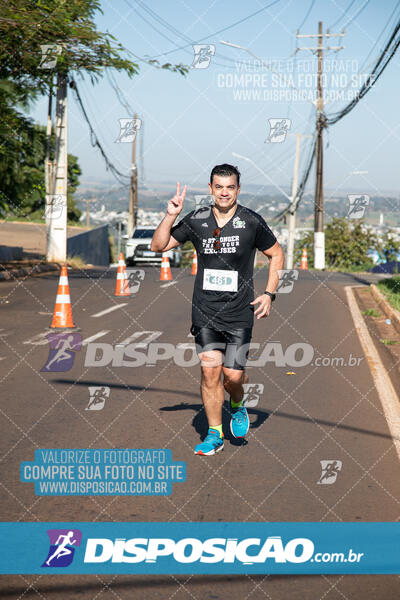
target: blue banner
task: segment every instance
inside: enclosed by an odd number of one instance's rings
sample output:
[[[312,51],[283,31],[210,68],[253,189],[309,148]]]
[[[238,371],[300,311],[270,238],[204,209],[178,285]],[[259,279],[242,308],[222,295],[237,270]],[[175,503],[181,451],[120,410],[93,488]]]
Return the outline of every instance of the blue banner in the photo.
[[[0,523],[0,573],[7,574],[212,574],[400,574],[400,523],[267,523],[259,522],[239,523],[235,522],[129,523],[102,522],[48,523]]]

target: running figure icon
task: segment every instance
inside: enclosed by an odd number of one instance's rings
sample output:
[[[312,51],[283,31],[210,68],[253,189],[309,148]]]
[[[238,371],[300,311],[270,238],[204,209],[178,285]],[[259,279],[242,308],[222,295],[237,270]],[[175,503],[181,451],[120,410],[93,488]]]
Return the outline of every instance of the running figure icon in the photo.
[[[45,364],[41,370],[43,372],[53,372],[68,371],[73,365],[76,352],[81,349],[82,341],[81,335],[77,333],[72,333],[68,334],[64,333],[52,333],[47,336],[50,345],[48,358]]]
[[[72,554],[72,550],[66,546],[71,545],[77,543],[77,539],[72,539],[74,534],[73,531],[69,531],[66,535],[60,534],[55,544],[57,545],[57,549],[55,551],[48,559],[45,564],[49,566],[51,561],[55,558],[60,558],[67,555]]]

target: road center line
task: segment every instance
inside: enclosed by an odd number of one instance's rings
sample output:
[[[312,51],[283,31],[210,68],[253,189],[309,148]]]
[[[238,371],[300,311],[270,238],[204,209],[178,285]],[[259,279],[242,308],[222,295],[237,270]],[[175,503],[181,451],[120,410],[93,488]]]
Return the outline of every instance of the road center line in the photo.
[[[82,341],[82,345],[87,345],[88,343],[93,341],[99,338],[104,336],[110,332],[109,330],[103,330],[89,337]]]
[[[122,303],[113,306],[95,314],[91,315],[91,317],[96,318],[100,317],[113,311],[123,307],[127,305],[127,303]]]
[[[397,454],[400,460],[400,400],[396,393],[389,376],[381,360],[378,352],[369,333],[358,306],[351,286],[346,286],[345,289],[350,310],[361,345],[369,365],[372,377],[380,399]]]

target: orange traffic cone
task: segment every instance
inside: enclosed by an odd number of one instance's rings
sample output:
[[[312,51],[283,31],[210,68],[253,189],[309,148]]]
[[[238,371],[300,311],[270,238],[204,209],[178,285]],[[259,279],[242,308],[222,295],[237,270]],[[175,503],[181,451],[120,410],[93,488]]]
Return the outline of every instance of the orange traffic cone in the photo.
[[[123,297],[130,296],[130,294],[125,264],[124,257],[122,251],[119,255],[117,275],[115,291],[115,296]]]
[[[197,253],[195,249],[194,251],[192,265],[192,269],[191,273],[192,275],[196,275],[197,273]]]
[[[73,321],[70,297],[67,269],[67,265],[62,265],[61,269],[56,300],[52,323],[50,329],[78,329],[75,325]]]
[[[167,256],[163,253],[162,257],[161,270],[160,277],[160,281],[171,281],[172,279],[172,275],[168,256]]]
[[[303,270],[308,270],[308,264],[307,253],[307,249],[305,248],[303,248],[301,260],[301,267],[299,267]]]

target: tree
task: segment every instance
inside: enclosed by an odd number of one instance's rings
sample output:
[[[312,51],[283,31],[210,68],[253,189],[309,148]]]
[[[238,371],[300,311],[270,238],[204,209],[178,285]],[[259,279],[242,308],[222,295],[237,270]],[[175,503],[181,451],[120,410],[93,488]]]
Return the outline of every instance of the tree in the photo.
[[[366,229],[362,220],[358,221],[354,224],[346,218],[335,218],[325,227],[325,255],[326,263],[328,267],[346,270],[356,270],[373,266],[372,260],[368,257],[367,253],[370,248],[375,248],[378,243],[376,236],[368,229]],[[314,265],[313,252],[314,232],[308,232],[296,245],[296,259],[300,260],[302,247],[306,247],[310,266]]]
[[[15,0],[9,0],[0,4],[0,34],[2,41],[0,48],[0,79],[11,79],[18,87],[21,98],[34,97],[47,92],[53,80],[53,70],[43,67],[42,54],[42,45],[57,45],[62,52],[57,56],[56,68],[57,72],[77,72],[90,74],[93,82],[102,76],[105,68],[113,68],[119,71],[124,71],[131,78],[139,72],[138,64],[122,55],[126,49],[108,32],[102,32],[97,29],[94,19],[97,12],[102,12],[99,0]],[[149,61],[155,66],[184,74],[188,72],[188,68],[182,64],[174,65],[168,63],[161,65],[156,61]]]
[[[0,144],[0,216],[27,217],[31,219],[44,218],[45,195],[44,166],[46,147],[46,134],[45,127],[38,125],[33,125],[30,121],[15,111],[15,119],[16,135],[6,137],[6,144]],[[73,196],[79,184],[79,178],[81,171],[76,155],[68,154],[68,219],[72,221],[79,220],[81,213],[77,207]],[[0,104],[0,129],[4,122],[4,105]]]
[[[393,231],[387,231],[383,236],[378,248],[378,252],[385,257],[386,262],[397,261],[399,256],[400,248],[400,242],[395,239],[394,236]]]
[[[139,65],[124,55],[128,51],[108,32],[99,32],[94,21],[96,13],[101,12],[99,0],[13,0],[0,3],[0,36],[2,41],[0,47],[0,209],[34,213],[40,204],[44,205],[44,172],[39,163],[44,160],[45,132],[23,114],[40,95],[48,93],[52,87],[56,73],[83,76],[86,72],[95,84],[107,68],[125,72],[131,78],[139,72]],[[185,65],[161,64],[157,61],[147,61],[155,67],[165,69],[185,75],[189,70]],[[44,46],[50,46],[56,59],[55,68],[48,68],[44,59]],[[76,209],[71,209],[71,217],[76,213]],[[75,160],[71,169],[78,168]],[[73,197],[69,195],[69,206]]]

